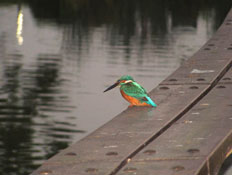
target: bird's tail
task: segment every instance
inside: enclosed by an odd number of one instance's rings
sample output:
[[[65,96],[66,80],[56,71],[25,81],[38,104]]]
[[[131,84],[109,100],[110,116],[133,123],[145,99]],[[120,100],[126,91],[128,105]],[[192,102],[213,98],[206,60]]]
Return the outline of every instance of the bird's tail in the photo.
[[[146,99],[149,101],[145,102],[149,104],[153,107],[157,107],[157,105],[153,102],[151,98],[147,96]]]

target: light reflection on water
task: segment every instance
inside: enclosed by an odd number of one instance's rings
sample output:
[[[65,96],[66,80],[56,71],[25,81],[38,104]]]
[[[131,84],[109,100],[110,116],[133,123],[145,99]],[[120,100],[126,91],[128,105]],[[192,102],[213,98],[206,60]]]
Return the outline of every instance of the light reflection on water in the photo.
[[[115,7],[113,18],[106,15],[104,19],[89,13],[84,19],[80,15],[66,21],[67,16],[60,18],[58,14],[54,18],[48,11],[40,12],[40,7],[36,7],[32,4],[26,5],[1,5],[0,10],[0,79],[0,159],[1,165],[0,172],[10,174],[27,174],[52,155],[85,136],[127,108],[128,104],[121,97],[118,90],[103,94],[103,90],[121,76],[127,74],[131,75],[149,91],[156,86],[185,60],[201,47],[214,32],[221,22],[225,15],[219,13],[221,9],[212,8],[198,9],[194,15],[186,18],[179,12],[167,7],[158,8],[153,11],[144,11],[146,3],[137,2],[131,7],[123,6],[123,2],[118,3],[124,7],[122,16]],[[165,5],[160,2],[147,1],[153,5]],[[17,23],[20,13],[21,23]],[[20,24],[20,35],[17,30]]]

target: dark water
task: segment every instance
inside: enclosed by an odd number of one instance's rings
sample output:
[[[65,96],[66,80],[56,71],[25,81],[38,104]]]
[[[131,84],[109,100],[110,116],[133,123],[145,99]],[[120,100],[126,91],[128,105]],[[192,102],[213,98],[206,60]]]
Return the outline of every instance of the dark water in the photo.
[[[121,97],[117,89],[103,95],[102,91],[122,75],[130,74],[149,91],[171,73],[204,44],[213,34],[222,22],[232,3],[228,0],[215,1],[197,0],[193,1],[175,0],[170,1],[158,0],[45,0],[6,1],[0,0],[0,174],[7,175],[25,175],[30,173],[45,160],[64,148],[85,136],[112,118],[123,110],[127,108],[128,104]]]

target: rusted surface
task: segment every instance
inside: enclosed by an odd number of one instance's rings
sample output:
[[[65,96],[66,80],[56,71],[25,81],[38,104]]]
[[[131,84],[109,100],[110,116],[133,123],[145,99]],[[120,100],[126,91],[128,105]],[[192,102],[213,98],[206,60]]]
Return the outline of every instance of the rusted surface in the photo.
[[[188,85],[184,86],[180,85],[174,85],[169,88],[164,90],[159,87],[154,90],[156,94],[157,103],[159,104],[159,108],[138,107],[130,108],[116,117],[111,121],[88,136],[57,155],[44,164],[38,171],[53,169],[53,174],[57,174],[61,172],[58,167],[63,167],[62,171],[66,170],[69,174],[72,169],[78,169],[80,174],[89,174],[86,170],[87,168],[94,169],[98,168],[98,171],[94,172],[96,174],[109,174],[115,170],[130,154],[134,152],[152,137],[154,136],[154,133],[158,133],[174,119],[173,116],[178,116],[180,111],[186,108],[186,105],[190,104],[200,93],[206,89],[207,85],[199,85],[197,89],[191,89],[192,85]],[[37,170],[34,174],[38,174]]]
[[[217,173],[222,163],[226,157],[227,152],[232,148],[232,116],[231,118],[232,110],[232,92],[231,94],[232,84],[228,84],[223,88],[214,88],[206,97],[201,100],[179,120],[174,124],[165,132],[151,143],[139,152],[124,168],[131,167],[139,167],[140,174],[147,174],[145,175],[154,174],[159,175],[173,174],[172,170],[173,165],[185,167],[177,174],[200,174],[200,172],[205,171],[205,167],[207,164],[207,169],[212,175]],[[156,150],[155,154],[149,155],[145,154],[146,150]],[[119,174],[126,174],[122,169]],[[158,168],[159,166],[166,167],[162,169]]]
[[[143,162],[142,161],[131,164],[130,164],[122,169],[119,173],[120,174],[127,175],[125,174],[132,175],[130,174],[148,175],[152,174],[173,175],[189,175],[194,173],[194,169],[200,166],[199,161],[200,160],[202,160],[202,158],[197,158],[199,159],[193,159],[187,160],[189,159],[182,160],[178,160],[174,161],[170,160],[168,162],[169,162],[168,167],[166,163],[167,161],[165,160],[160,160],[155,162],[155,165],[153,161],[149,161]],[[130,168],[135,168],[136,166],[136,171],[132,172],[127,172],[126,170]],[[204,175],[207,175],[207,170],[206,170]]]
[[[228,20],[232,19],[232,12],[231,10],[224,23],[211,40],[182,66],[165,80],[156,88],[150,94],[151,98],[156,99],[157,108],[139,107],[130,108],[126,110],[88,136],[58,154],[43,164],[39,169],[32,173],[34,175],[42,174],[67,175],[72,175],[76,174],[80,175],[127,174],[179,174],[177,175],[186,174],[206,174],[210,171],[216,172],[223,159],[226,154],[226,149],[231,146],[231,131],[232,122],[231,115],[231,94],[232,88],[231,79],[232,51],[230,48],[232,43],[232,25],[230,25]],[[228,74],[224,75],[228,70]]]
[[[220,81],[217,87],[218,88],[222,88],[225,86],[222,84],[232,84],[232,69],[230,69],[226,74]]]

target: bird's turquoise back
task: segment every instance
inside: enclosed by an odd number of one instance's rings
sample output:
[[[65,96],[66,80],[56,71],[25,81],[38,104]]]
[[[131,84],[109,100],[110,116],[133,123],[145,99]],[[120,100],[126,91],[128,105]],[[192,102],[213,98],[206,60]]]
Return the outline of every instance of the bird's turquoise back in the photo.
[[[147,93],[145,89],[140,85],[136,82],[133,82],[129,83],[121,85],[120,90],[122,90],[125,94],[139,99],[147,96]]]
[[[125,94],[135,98],[139,100],[142,104],[144,102],[154,107],[156,107],[157,106],[148,95],[145,89],[140,85],[136,82],[132,82],[130,83],[122,84],[120,88],[120,90],[122,90]]]

